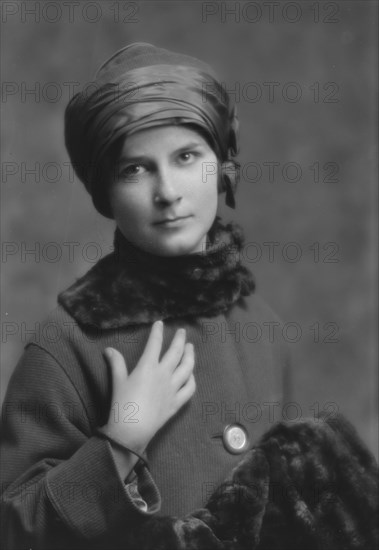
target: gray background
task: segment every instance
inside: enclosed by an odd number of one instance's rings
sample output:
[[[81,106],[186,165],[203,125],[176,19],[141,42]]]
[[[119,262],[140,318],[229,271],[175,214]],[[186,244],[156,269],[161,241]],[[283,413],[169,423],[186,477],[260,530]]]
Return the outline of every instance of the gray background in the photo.
[[[115,50],[131,42],[144,41],[200,57],[215,66],[236,101],[241,125],[240,161],[243,168],[236,213],[221,206],[224,217],[237,219],[244,227],[249,247],[245,248],[248,264],[256,276],[259,291],[287,324],[287,333],[277,336],[290,340],[294,372],[294,399],[302,416],[310,416],[315,409],[340,410],[352,420],[372,450],[377,454],[377,294],[376,181],[377,3],[368,1],[310,2],[249,2],[100,2],[3,2],[2,73],[2,269],[2,399],[10,376],[31,330],[35,329],[56,303],[56,294],[93,266],[94,261],[110,251],[114,224],[97,214],[80,182],[70,174],[63,138],[63,111],[74,87],[92,79],[96,68]],[[279,163],[272,176],[267,163]],[[36,254],[24,254],[33,248]]]

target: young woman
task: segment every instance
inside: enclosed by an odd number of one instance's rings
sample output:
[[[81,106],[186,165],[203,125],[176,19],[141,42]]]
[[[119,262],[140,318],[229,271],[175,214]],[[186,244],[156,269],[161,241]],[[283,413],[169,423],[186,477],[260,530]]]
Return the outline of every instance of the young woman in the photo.
[[[223,224],[217,214],[219,196],[225,194],[227,204],[233,207],[238,174],[236,161],[238,123],[235,108],[211,69],[201,61],[138,42],[118,51],[99,70],[91,93],[77,93],[66,108],[66,145],[75,169],[91,195],[96,209],[116,222],[114,252],[98,262],[88,273],[59,295],[59,304],[46,321],[43,341],[29,343],[13,375],[4,404],[3,469],[3,524],[7,548],[114,548],[141,518],[159,514],[181,517],[204,505],[212,492],[277,417],[288,386],[288,365],[286,349],[262,327],[280,322],[268,306],[255,294],[253,277],[241,263],[242,233],[236,224]],[[49,327],[53,327],[60,337],[49,337]]]

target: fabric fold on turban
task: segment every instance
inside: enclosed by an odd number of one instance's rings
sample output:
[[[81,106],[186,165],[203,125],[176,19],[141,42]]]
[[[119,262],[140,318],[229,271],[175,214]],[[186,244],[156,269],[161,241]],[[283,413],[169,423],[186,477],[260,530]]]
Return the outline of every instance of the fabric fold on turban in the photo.
[[[101,167],[112,146],[136,132],[159,126],[176,124],[193,125],[204,131],[221,162],[230,161],[237,167],[233,157],[238,153],[238,120],[235,107],[231,104],[229,96],[211,69],[201,61],[146,44],[133,44],[114,54],[99,70],[89,92],[84,91],[75,95],[66,108],[65,121],[65,141],[74,169],[91,195],[96,208],[106,216],[111,217],[107,198],[107,185]],[[238,169],[222,173],[223,188],[226,192],[226,203],[234,208],[234,195],[237,185]]]

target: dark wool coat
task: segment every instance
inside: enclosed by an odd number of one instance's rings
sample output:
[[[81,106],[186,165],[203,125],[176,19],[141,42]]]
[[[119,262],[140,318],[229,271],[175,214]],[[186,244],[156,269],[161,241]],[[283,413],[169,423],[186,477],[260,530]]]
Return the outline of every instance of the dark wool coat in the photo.
[[[147,513],[140,510],[129,484],[119,477],[109,442],[96,435],[96,429],[106,423],[111,405],[117,422],[138,420],[138,408],[125,410],[111,402],[111,377],[102,353],[105,347],[114,346],[125,356],[129,371],[135,366],[145,346],[153,319],[163,307],[157,307],[158,295],[145,296],[138,280],[127,281],[120,267],[107,258],[59,298],[61,303],[45,322],[35,340],[28,344],[10,382],[3,409],[2,487],[3,539],[5,549],[140,549],[313,548],[372,548],[361,544],[363,535],[371,536],[373,500],[373,463],[364,447],[346,427],[335,444],[329,423],[279,425],[259,440],[276,421],[285,418],[288,380],[288,361],[279,319],[257,295],[246,292],[249,282],[237,265],[216,275],[216,265],[200,266],[200,275],[218,277],[219,288],[208,305],[219,310],[208,310],[202,294],[198,314],[165,319],[164,350],[168,348],[177,327],[184,327],[195,348],[197,391],[191,400],[156,435],[147,448],[150,467],[137,466],[138,490],[148,505]],[[241,455],[231,453],[223,444],[222,432],[229,423],[240,423],[247,431],[251,448],[240,465]],[[125,316],[125,296],[133,290],[130,302],[145,299],[145,317]],[[199,272],[191,266],[188,287],[171,286],[182,304],[191,291],[191,281],[199,279]],[[334,493],[341,502],[336,507],[323,498]],[[315,531],[321,524],[324,546],[320,546]],[[310,507],[308,494],[322,491]],[[176,302],[165,300],[171,310]],[[280,495],[268,496],[278,488]],[[349,537],[356,545],[347,545]],[[142,277],[150,277],[147,269]],[[225,297],[220,289],[227,288]]]
[[[104,347],[113,346],[123,353],[130,370],[136,364],[145,346],[150,330],[150,324],[103,331],[84,330],[59,305],[42,327],[39,341],[29,344],[11,379],[3,409],[3,484],[11,483],[4,496],[4,528],[14,541],[8,548],[28,547],[37,548],[71,548],[76,536],[92,541],[122,525],[126,532],[132,529],[140,512],[136,510],[116,470],[109,443],[94,435],[95,429],[106,423],[111,405],[111,378],[103,354]],[[281,342],[270,342],[264,323],[279,322],[277,318],[258,296],[253,295],[227,313],[212,317],[165,321],[164,349],[168,348],[177,327],[184,326],[196,352],[196,371],[197,391],[189,403],[160,430],[147,449],[152,478],[144,470],[142,496],[153,504],[159,503],[154,491],[155,483],[161,495],[161,513],[180,517],[204,505],[212,492],[242,457],[228,452],[222,442],[223,429],[228,424],[238,422],[246,428],[252,445],[270,425],[272,413],[279,416],[281,410],[286,357]],[[135,410],[124,410],[114,407],[114,414],[121,422],[138,418]],[[243,326],[252,322],[263,330],[261,338],[251,330],[249,343],[242,335]]]

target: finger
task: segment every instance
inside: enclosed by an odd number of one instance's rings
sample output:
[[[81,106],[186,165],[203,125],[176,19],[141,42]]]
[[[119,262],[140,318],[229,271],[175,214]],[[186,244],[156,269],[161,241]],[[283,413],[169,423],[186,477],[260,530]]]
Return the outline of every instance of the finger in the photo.
[[[177,392],[176,397],[176,402],[178,409],[179,410],[194,394],[196,390],[196,384],[194,375],[192,374],[189,378],[186,384]]]
[[[178,365],[183,355],[185,347],[186,332],[185,329],[181,328],[176,331],[176,332],[168,349],[162,358],[160,363],[163,367],[167,367],[173,371]]]
[[[159,356],[161,351],[163,340],[163,322],[160,320],[153,323],[144,351],[141,357],[140,361],[146,361],[147,364],[154,364],[159,361]]]
[[[112,379],[112,391],[114,396],[115,392],[125,380],[128,376],[127,366],[124,358],[122,354],[117,350],[113,348],[109,347],[104,350],[104,354],[110,367]]]
[[[181,361],[179,365],[175,370],[172,376],[172,383],[174,388],[178,390],[186,383],[193,372],[195,361],[194,348],[192,343],[186,343],[184,353]]]

